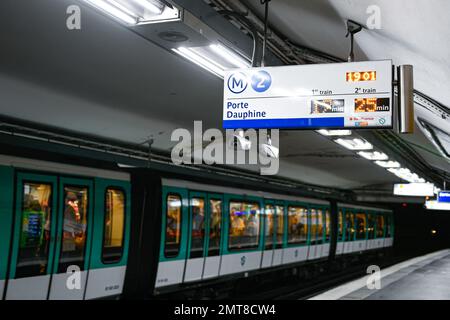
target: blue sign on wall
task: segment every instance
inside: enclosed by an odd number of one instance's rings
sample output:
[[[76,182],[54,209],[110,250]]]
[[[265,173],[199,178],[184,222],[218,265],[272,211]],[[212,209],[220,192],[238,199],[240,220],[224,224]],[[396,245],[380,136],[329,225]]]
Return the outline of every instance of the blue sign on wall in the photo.
[[[440,191],[438,195],[438,202],[441,202],[450,203],[450,190],[448,191]]]

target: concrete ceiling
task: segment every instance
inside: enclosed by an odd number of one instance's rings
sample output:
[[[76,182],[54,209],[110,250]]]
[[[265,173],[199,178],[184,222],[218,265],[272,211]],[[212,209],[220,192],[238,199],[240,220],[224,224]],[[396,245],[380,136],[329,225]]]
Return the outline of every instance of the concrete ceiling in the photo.
[[[221,128],[222,116],[222,81],[179,57],[167,52],[92,9],[82,7],[82,30],[70,31],[66,28],[66,9],[73,1],[36,0],[2,0],[0,4],[0,37],[2,44],[0,55],[0,114],[72,130],[135,143],[144,142],[151,134],[155,139],[155,148],[169,151],[176,142],[170,141],[170,133],[177,127],[192,128],[194,120],[202,120],[204,128]],[[333,187],[352,188],[398,181],[396,177],[366,160],[358,158],[327,139],[313,132],[303,131],[289,131],[282,134],[280,143],[281,151],[280,175],[306,182]],[[433,28],[421,22],[431,14],[427,5],[413,18],[401,24],[388,6],[389,1],[370,1],[381,5],[387,12],[382,25],[391,31],[364,32],[357,36],[359,57],[367,56],[372,59],[391,58],[397,63],[412,63],[416,67],[416,88],[450,106],[450,97],[444,89],[450,85],[448,76],[449,66],[444,57],[449,52],[448,43],[445,53],[433,52],[429,38],[442,41],[449,35],[448,20],[446,28],[440,27],[443,36],[418,32],[427,42],[423,45],[420,38],[412,40],[411,32],[395,33],[391,28]],[[364,15],[367,1],[304,1],[272,0],[271,23],[292,40],[340,57],[346,57],[348,44],[345,40],[344,19],[348,17],[360,22]],[[414,14],[413,6],[404,1],[397,1],[405,3],[406,8],[396,7],[397,13]],[[425,137],[417,143],[428,143]],[[440,6],[450,8],[442,0]],[[431,78],[434,69],[437,80]],[[438,164],[442,167],[442,159],[437,159]],[[438,15],[444,11],[435,10]],[[255,10],[261,9],[255,4]]]

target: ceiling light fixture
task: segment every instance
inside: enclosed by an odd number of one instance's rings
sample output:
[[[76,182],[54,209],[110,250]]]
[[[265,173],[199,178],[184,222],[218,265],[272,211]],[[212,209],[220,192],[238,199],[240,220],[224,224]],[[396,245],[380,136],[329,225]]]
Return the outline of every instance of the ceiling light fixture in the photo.
[[[226,70],[234,68],[246,68],[250,67],[250,62],[236,53],[232,50],[220,44],[214,44],[214,45],[198,47],[180,47],[176,49],[172,49],[173,51],[210,72],[222,78]]]
[[[417,174],[410,171],[409,169],[405,168],[389,168],[388,171],[394,174],[398,177],[411,183],[425,183],[425,180],[417,175]]]
[[[346,148],[350,150],[369,150],[373,149],[373,145],[363,139],[359,138],[349,139],[344,139],[340,138],[335,140],[333,140],[337,143]]]
[[[249,62],[240,57],[229,49],[219,44],[214,44],[209,46],[210,49],[217,54],[233,65],[239,68],[249,68],[250,66]]]
[[[399,162],[395,161],[375,161],[375,165],[376,164],[384,168],[399,168],[401,166]]]
[[[357,153],[362,157],[369,160],[388,160],[389,157],[384,153],[382,152],[377,151],[369,152],[361,151]]]
[[[331,130],[321,129],[316,131],[322,135],[327,136],[347,136],[352,134],[351,130]]]
[[[135,25],[176,20],[180,19],[180,10],[165,1],[159,0],[86,0],[84,1],[111,16],[129,25]]]

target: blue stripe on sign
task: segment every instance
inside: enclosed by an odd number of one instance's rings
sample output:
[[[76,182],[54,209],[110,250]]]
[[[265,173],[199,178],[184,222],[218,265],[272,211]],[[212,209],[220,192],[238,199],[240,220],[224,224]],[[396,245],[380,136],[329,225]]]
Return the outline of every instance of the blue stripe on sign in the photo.
[[[257,129],[270,129],[293,128],[306,128],[329,127],[344,127],[344,117],[331,117],[327,118],[308,118],[286,119],[261,119],[239,120],[223,120],[223,129],[246,129],[250,128]]]

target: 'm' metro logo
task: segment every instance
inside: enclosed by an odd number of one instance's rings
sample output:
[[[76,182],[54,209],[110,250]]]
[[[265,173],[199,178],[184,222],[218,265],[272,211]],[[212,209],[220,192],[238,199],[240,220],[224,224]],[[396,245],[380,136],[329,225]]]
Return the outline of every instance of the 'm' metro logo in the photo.
[[[237,94],[241,93],[247,88],[248,84],[247,76],[244,73],[240,72],[236,72],[229,77],[227,82],[228,88],[231,92]]]

